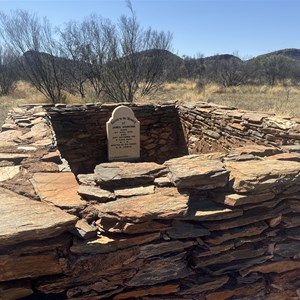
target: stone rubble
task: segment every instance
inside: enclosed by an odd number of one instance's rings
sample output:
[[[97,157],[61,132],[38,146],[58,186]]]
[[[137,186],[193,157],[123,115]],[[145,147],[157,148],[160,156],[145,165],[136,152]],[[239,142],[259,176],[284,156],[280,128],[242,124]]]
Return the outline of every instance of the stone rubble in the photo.
[[[169,137],[171,148],[177,140],[171,128],[173,115],[164,121],[170,125],[149,134],[150,139],[142,135],[142,151],[147,150],[147,162],[119,162],[109,163],[93,158],[90,163],[95,165],[92,171],[82,151],[86,144],[79,146],[74,120],[86,127],[81,133],[82,143],[88,138],[86,128],[94,126],[89,118],[84,119],[84,113],[107,116],[115,106],[111,105],[69,106],[65,105],[34,105],[16,108],[9,114],[0,135],[0,299],[21,299],[31,295],[53,299],[122,299],[165,300],[202,299],[206,300],[239,299],[298,299],[300,287],[300,163],[299,158],[300,124],[291,119],[199,103],[195,107],[181,106],[177,107],[190,155],[176,155],[168,150],[160,150],[158,154],[165,153],[163,160],[158,163],[150,152],[166,145]],[[167,106],[134,106],[145,130],[163,122],[164,110],[174,113],[174,108]],[[54,133],[69,125],[63,138]],[[67,162],[61,154],[70,151]],[[59,143],[66,143],[61,153]],[[84,165],[86,172],[79,174]],[[87,151],[97,151],[92,147]]]

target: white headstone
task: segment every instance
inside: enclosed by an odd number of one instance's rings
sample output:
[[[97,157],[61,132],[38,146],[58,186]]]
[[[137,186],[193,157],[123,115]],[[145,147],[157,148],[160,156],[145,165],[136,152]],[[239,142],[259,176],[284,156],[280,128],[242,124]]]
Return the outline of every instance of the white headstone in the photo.
[[[108,161],[126,161],[135,160],[140,158],[140,122],[136,118],[131,108],[122,105],[114,109],[111,117],[106,124],[107,135],[108,141]]]

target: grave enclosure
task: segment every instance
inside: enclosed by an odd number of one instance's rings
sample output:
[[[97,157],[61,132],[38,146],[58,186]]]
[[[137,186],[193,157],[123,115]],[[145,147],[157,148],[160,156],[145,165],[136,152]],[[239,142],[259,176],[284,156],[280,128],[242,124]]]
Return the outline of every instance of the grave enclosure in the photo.
[[[118,153],[109,159],[106,129],[107,123],[117,126],[119,116],[112,117],[112,112],[120,105],[29,105],[17,108],[10,112],[0,134],[0,299],[169,299],[273,299],[298,299],[300,295],[300,120],[255,112],[250,112],[200,102],[194,105],[129,105],[136,118],[125,115],[130,127],[139,122],[140,140],[135,140],[136,136],[128,126],[121,141],[116,127],[108,129],[117,148],[120,143],[132,144],[134,151],[140,141],[140,154],[133,153],[134,162],[124,162]]]

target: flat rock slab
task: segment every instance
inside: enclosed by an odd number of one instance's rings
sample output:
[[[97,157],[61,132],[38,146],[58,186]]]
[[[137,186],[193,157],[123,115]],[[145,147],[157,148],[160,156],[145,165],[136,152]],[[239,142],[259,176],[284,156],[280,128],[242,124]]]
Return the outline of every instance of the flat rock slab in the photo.
[[[31,156],[29,154],[15,153],[0,153],[0,161],[3,160],[5,160],[13,162],[16,164],[20,164],[20,163],[22,160],[27,158]]]
[[[263,157],[264,156],[268,156],[272,155],[277,154],[280,152],[277,148],[269,146],[257,145],[246,145],[241,147],[233,149],[234,150],[230,151],[229,156],[236,155],[238,156],[243,155],[254,155]]]
[[[240,216],[244,213],[241,209],[232,209],[218,205],[214,202],[208,199],[196,196],[191,198],[189,204],[189,208],[187,216],[187,219],[197,220],[201,221],[208,220],[221,220],[228,219]]]
[[[192,270],[188,268],[184,260],[184,253],[173,256],[165,258],[161,258],[156,260],[151,261],[142,266],[131,280],[127,282],[127,285],[132,287],[148,285],[153,285],[164,282],[177,279],[186,277],[193,274]]]
[[[153,185],[149,185],[151,186],[139,187],[135,187],[127,189],[115,189],[114,192],[117,197],[127,197],[140,196],[149,194],[153,194],[155,190],[155,186]]]
[[[74,227],[77,218],[57,208],[19,195],[5,189],[0,188],[0,212],[1,210],[0,219],[0,245],[13,245],[24,241],[41,240],[60,235],[61,233]]]
[[[201,155],[189,155],[169,160],[164,163],[169,169],[169,177],[172,183],[180,189],[189,188],[193,188],[201,190],[213,189],[217,187],[223,187],[228,183],[229,172],[224,168],[223,163],[219,160],[211,160],[207,159],[207,156]]]
[[[242,162],[227,162],[225,165],[226,169],[230,170],[230,178],[233,182],[233,189],[239,193],[250,193],[259,194],[263,192],[271,192],[278,193],[290,186],[300,183],[300,163],[291,161],[273,160],[258,160],[260,161]]]
[[[163,188],[157,189],[154,194],[129,198],[121,198],[115,201],[94,206],[98,209],[100,218],[104,218],[125,221],[142,221],[154,219],[166,219],[179,218],[184,216],[187,214],[189,197],[178,192],[176,188]]]
[[[20,166],[7,166],[3,167],[0,167],[0,182],[3,181],[10,179],[11,179],[20,172]]]
[[[0,141],[4,141],[11,142],[18,141],[18,140],[23,134],[24,133],[20,130],[9,130],[1,132],[0,133]]]
[[[114,162],[110,163],[103,163],[95,167],[95,178],[97,183],[101,186],[108,186],[112,187],[119,186],[140,186],[144,184],[153,183],[156,177],[166,172],[166,168],[163,166],[155,163],[149,162],[138,163],[120,162]]]
[[[83,185],[79,185],[77,192],[85,199],[88,200],[95,200],[99,202],[106,202],[111,201],[115,199],[115,195],[112,193],[97,186],[91,186]]]
[[[40,197],[42,201],[52,204],[59,207],[68,209],[73,208],[81,208],[87,205],[85,201],[81,200],[77,192],[78,185],[76,180],[74,174],[70,172],[61,172],[59,173],[35,173],[31,181],[37,193]]]
[[[275,196],[275,194],[270,192],[269,193],[265,193],[254,195],[233,194],[224,195],[218,197],[217,202],[223,203],[229,206],[240,206],[244,205],[262,203],[269,200],[273,199]]]
[[[90,240],[85,240],[75,239],[73,244],[70,250],[74,253],[79,254],[92,254],[107,253],[122,249],[123,249],[143,244],[152,242],[155,240],[159,240],[160,236],[159,232],[153,233],[142,235],[131,237],[125,236],[121,236],[109,237],[102,235],[97,238]]]

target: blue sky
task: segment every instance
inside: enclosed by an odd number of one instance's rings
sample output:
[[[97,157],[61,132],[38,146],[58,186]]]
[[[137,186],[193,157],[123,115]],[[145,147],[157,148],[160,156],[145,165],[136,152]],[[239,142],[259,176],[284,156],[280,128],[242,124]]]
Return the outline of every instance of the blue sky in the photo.
[[[194,0],[132,0],[132,4],[141,25],[145,27],[150,26],[154,29],[173,32],[173,52],[181,56],[202,54],[206,56],[226,53],[230,54],[237,53],[242,58],[248,58],[265,53],[286,48],[300,48],[300,0]],[[96,13],[105,18],[109,18],[116,23],[120,15],[129,13],[124,0],[62,0],[58,1],[40,0],[0,0],[0,11],[7,13],[18,8],[37,13],[41,17],[47,16],[52,24],[59,25],[70,20],[81,20],[92,13]]]

